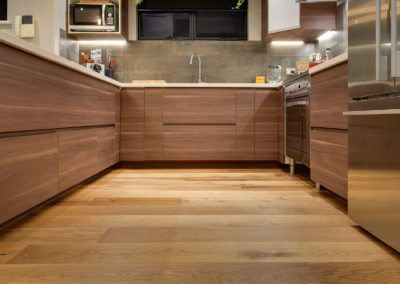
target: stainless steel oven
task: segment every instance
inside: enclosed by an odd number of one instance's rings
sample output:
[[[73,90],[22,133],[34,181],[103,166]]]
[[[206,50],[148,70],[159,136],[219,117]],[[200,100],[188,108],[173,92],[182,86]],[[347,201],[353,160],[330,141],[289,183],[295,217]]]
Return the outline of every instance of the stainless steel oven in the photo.
[[[310,87],[310,76],[307,74],[289,81],[284,85],[285,105],[285,155],[290,158],[292,167],[291,172],[293,172],[295,163],[301,163],[308,166],[310,165]]]

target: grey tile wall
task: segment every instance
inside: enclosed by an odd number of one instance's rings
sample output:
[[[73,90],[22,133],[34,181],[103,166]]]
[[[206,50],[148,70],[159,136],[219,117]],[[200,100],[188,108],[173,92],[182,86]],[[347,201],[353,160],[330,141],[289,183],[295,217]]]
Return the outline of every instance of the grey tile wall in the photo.
[[[122,82],[130,82],[135,79],[140,80],[165,80],[172,83],[186,83],[197,82],[198,74],[198,63],[196,59],[193,66],[189,65],[190,56],[193,52],[202,56],[203,81],[206,76],[206,81],[212,83],[253,83],[256,76],[266,76],[268,64],[282,64],[283,76],[287,67],[295,67],[297,61],[308,60],[309,56],[314,50],[314,44],[306,44],[301,47],[280,47],[261,42],[239,41],[235,42],[213,41],[134,41],[122,46],[112,46],[112,54],[116,61],[115,72],[116,79]],[[97,46],[81,44],[80,52],[88,53]],[[107,47],[102,46],[104,60]]]

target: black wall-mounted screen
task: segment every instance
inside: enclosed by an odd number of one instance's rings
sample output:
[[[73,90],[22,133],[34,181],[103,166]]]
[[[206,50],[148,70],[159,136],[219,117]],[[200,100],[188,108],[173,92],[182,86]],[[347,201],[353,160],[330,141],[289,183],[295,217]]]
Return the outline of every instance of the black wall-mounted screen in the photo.
[[[233,9],[238,1],[236,0],[170,0],[144,0],[138,7],[138,32],[140,40],[247,40],[247,1],[244,2],[240,9]]]
[[[9,0],[0,0],[0,21],[6,21],[8,20],[7,15],[7,1]]]

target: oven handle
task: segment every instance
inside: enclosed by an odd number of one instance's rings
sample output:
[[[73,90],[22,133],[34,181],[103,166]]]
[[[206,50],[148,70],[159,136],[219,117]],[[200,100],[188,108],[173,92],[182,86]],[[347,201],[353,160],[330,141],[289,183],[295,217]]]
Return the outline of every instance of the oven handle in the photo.
[[[291,107],[301,105],[309,105],[309,102],[307,101],[298,101],[296,102],[287,103],[286,105],[287,107]]]

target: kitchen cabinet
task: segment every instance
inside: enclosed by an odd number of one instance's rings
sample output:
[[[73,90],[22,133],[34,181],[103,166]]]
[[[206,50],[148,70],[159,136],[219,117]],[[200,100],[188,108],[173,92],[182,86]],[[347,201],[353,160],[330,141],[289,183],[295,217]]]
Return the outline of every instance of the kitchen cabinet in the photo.
[[[268,0],[268,33],[270,34],[298,28],[300,28],[300,4],[294,1],[290,0]]]
[[[112,125],[111,127],[102,127],[96,128],[59,131],[59,191],[65,190],[79,183],[101,171],[119,162],[119,157],[116,151],[117,147],[115,137],[115,129]]]
[[[145,89],[123,89],[121,92],[121,160],[126,161],[144,161],[145,157],[144,146],[145,114]]]
[[[279,114],[278,110],[279,106],[279,96],[283,96],[282,92],[271,89],[257,89],[255,92],[255,160],[278,160],[279,142]]]
[[[143,89],[122,90],[121,127],[121,161],[197,160],[278,160],[280,152],[283,158],[283,99],[282,89],[224,88],[147,88]]]
[[[311,80],[310,111],[311,136],[310,155],[311,179],[321,185],[347,200],[348,141],[348,120],[343,114],[348,108],[347,75],[348,64],[345,62],[312,75]]]
[[[44,134],[30,135],[11,137],[0,137],[0,224],[16,216],[50,198],[58,194],[58,135],[54,132],[50,132]]]
[[[294,3],[297,1],[285,0],[262,0],[262,37],[264,41],[280,40],[284,41],[289,40],[314,41],[326,31],[336,28],[336,13],[337,5],[336,1],[313,3]]]

